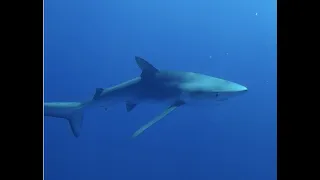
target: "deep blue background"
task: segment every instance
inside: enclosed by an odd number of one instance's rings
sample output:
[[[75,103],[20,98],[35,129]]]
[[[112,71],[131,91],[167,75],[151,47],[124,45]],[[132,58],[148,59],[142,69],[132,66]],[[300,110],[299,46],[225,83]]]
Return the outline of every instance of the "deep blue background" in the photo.
[[[86,110],[82,133],[78,139],[73,136],[66,119],[44,118],[45,180],[86,180],[97,179],[120,180],[134,179],[147,180],[210,180],[214,179],[219,180],[276,180],[276,0],[268,0],[122,0],[45,0],[44,13],[45,52],[44,65],[44,101],[83,101],[92,98],[96,87],[108,87],[139,75],[140,71],[134,60],[135,55],[143,57],[160,69],[180,70],[199,72],[227,79],[247,86],[250,90],[247,94],[230,100],[219,106],[203,106],[198,108],[182,107],[151,128],[134,140],[129,139],[132,133],[156,115],[162,112],[164,107],[160,105],[141,104],[133,111],[127,114],[124,103],[106,112],[102,109]]]

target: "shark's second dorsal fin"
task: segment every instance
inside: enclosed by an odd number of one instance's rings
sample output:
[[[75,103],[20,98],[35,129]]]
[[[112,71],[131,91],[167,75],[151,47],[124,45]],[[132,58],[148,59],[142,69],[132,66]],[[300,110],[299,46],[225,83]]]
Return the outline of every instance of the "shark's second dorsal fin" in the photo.
[[[100,96],[104,89],[102,88],[96,88],[96,91],[92,99],[95,100],[97,100]]]
[[[137,56],[135,58],[137,64],[140,68],[142,72],[141,74],[141,78],[146,78],[151,77],[156,74],[156,73],[160,71],[148,62],[142,58]]]

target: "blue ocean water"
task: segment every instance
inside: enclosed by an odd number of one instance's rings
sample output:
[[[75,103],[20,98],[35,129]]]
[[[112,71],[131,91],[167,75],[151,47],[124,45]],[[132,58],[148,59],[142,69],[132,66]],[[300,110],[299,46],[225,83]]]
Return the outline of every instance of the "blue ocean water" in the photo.
[[[148,130],[136,139],[131,139],[132,133],[144,124],[163,111],[164,107],[156,104],[140,104],[131,112],[127,114],[124,103],[106,111],[102,108],[86,110],[80,138],[74,137],[66,120],[44,117],[44,176],[46,180],[94,179],[123,180],[131,179],[150,180],[213,180],[276,180],[276,14],[276,1],[264,0],[164,0],[160,1],[150,0],[45,0],[44,11],[44,94],[45,101],[82,101],[92,98],[96,87],[108,87],[140,75],[140,70],[135,63],[134,56],[141,56],[160,69],[192,71],[219,77],[245,85],[249,90],[246,94],[227,101],[218,106],[203,106],[198,108],[182,107]]]

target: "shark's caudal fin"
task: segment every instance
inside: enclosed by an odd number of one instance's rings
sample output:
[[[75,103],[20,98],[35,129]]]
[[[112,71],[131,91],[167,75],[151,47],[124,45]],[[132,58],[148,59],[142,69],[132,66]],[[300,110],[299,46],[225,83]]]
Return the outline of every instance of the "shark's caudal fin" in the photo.
[[[83,108],[83,103],[77,102],[51,102],[47,103],[44,103],[44,116],[48,116],[52,117],[61,118],[67,119],[70,125],[72,131],[75,137],[79,137],[82,124],[83,120],[83,111],[82,106]]]

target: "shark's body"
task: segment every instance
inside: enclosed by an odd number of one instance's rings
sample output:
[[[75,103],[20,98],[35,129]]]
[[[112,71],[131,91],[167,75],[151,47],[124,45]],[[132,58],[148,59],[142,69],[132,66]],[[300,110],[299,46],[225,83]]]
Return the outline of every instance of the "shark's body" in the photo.
[[[97,88],[96,92],[91,100],[82,103],[78,102],[50,102],[44,104],[44,115],[48,116],[68,119],[74,135],[79,137],[83,116],[83,108],[95,106],[102,106],[107,108],[117,103],[126,103],[126,108],[128,112],[135,108],[138,104],[146,102],[165,102],[169,103],[169,107],[161,114],[137,131],[134,136],[138,135],[153,124],[181,105],[193,103],[194,100],[204,100],[217,101],[224,100],[233,96],[241,94],[247,91],[247,88],[236,83],[198,73],[188,72],[166,71],[161,71],[157,69],[142,58],[136,57],[136,61],[142,71],[140,76],[112,87],[103,89],[104,88]]]

